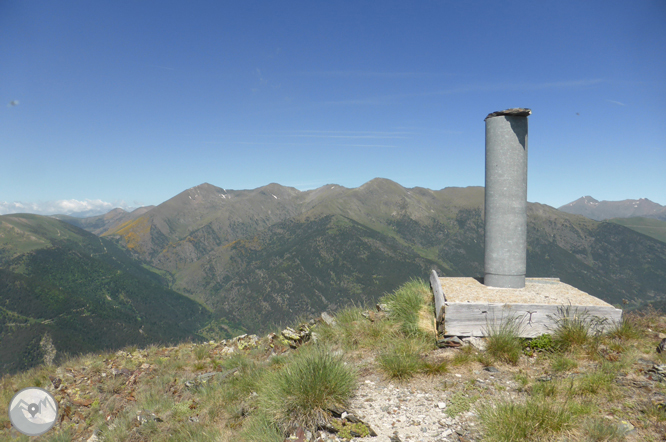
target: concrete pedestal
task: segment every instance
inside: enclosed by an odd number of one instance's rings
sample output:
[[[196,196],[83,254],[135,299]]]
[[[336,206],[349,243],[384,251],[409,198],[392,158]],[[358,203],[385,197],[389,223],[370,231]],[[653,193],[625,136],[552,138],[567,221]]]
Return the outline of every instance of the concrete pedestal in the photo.
[[[512,319],[519,321],[521,325],[520,337],[535,337],[545,333],[552,333],[556,327],[558,319],[565,310],[571,315],[591,318],[595,317],[607,320],[599,326],[602,330],[615,324],[622,319],[622,311],[603,301],[554,278],[527,278],[523,289],[517,289],[488,287],[474,278],[456,278],[444,277],[440,279],[433,270],[430,280],[431,287],[435,300],[436,315],[438,331],[444,336],[486,336],[489,325],[498,324],[502,321]]]

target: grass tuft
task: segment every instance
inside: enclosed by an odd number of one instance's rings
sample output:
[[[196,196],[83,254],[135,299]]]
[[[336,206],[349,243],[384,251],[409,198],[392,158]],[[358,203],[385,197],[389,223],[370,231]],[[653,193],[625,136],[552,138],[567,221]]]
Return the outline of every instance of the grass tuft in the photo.
[[[560,354],[555,354],[551,361],[551,367],[554,372],[563,372],[571,370],[577,367],[578,363],[574,360]]]
[[[427,283],[421,280],[415,279],[403,285],[394,292],[384,297],[382,302],[387,304],[390,310],[390,318],[399,324],[401,330],[405,335],[410,337],[429,336],[434,336],[434,328],[432,306],[432,294]]]
[[[247,425],[244,425],[241,434],[242,440],[249,442],[283,442],[285,439],[283,433],[277,425],[267,416],[265,414],[259,413],[248,419]]]
[[[480,410],[480,418],[485,431],[485,440],[492,442],[509,442],[538,440],[545,436],[561,433],[571,427],[577,412],[567,402],[563,403],[555,402],[550,398],[545,396],[530,397],[525,403],[518,403],[506,401],[501,401],[494,404],[487,405]]]
[[[408,341],[402,340],[379,354],[378,361],[381,368],[389,377],[397,379],[406,379],[411,377],[418,373],[423,367],[419,351]]]
[[[259,400],[259,409],[269,418],[285,431],[301,426],[313,431],[327,421],[327,409],[334,407],[346,407],[356,387],[356,376],[353,370],[343,362],[341,357],[333,356],[328,349],[322,346],[302,347],[291,361],[280,370],[269,376],[264,383]]]
[[[520,337],[519,339],[522,322],[516,318],[511,317],[502,320],[498,322],[494,321],[487,324],[485,332],[487,345],[486,352],[491,356],[497,360],[516,365],[522,352],[522,345]]]
[[[621,321],[613,325],[607,333],[609,337],[625,341],[639,339],[641,335],[640,330],[636,324],[636,322],[632,320],[624,317]]]
[[[556,326],[553,336],[553,344],[561,350],[567,350],[576,347],[583,347],[591,342],[594,338],[598,337],[605,324],[605,320],[591,315],[585,310],[580,311],[579,309],[571,306],[566,306],[562,307],[558,307],[558,314],[554,319]]]

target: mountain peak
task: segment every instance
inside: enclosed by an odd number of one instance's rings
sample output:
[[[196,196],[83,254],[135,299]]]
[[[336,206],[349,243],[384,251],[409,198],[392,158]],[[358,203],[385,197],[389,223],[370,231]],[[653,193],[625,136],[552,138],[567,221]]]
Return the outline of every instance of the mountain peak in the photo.
[[[580,215],[599,221],[607,219],[616,218],[645,217],[666,220],[666,207],[653,202],[646,198],[634,199],[630,199],[619,201],[599,201],[590,196],[584,196],[570,203],[560,207],[559,210],[569,213]]]
[[[381,189],[383,190],[400,188],[401,189],[405,189],[399,184],[389,179],[377,177],[363,184],[357,188],[358,190],[377,189]]]

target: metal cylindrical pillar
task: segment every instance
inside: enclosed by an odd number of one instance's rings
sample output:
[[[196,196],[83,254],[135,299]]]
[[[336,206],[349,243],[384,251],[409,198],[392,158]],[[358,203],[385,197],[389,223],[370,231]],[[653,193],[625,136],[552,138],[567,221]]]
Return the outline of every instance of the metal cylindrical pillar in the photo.
[[[526,208],[527,204],[527,141],[528,127],[527,116],[531,114],[531,110],[520,108],[491,113],[485,120],[486,126],[485,215],[485,264],[484,284],[491,287],[508,288],[521,288],[525,286],[527,234]]]

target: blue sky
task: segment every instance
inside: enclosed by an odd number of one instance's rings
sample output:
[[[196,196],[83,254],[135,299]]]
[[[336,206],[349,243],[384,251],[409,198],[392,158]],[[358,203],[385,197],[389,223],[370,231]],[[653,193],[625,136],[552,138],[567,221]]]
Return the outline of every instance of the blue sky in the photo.
[[[666,4],[663,0],[626,2],[614,1],[402,1],[241,1],[26,1],[0,0],[0,176],[0,213],[27,211],[46,213],[158,204],[192,186],[206,182],[229,189],[249,189],[275,182],[305,190],[332,183],[354,188],[375,177],[387,177],[406,187],[420,186],[433,189],[484,184],[484,118],[490,112],[513,107],[530,107],[528,199],[558,207],[586,194],[604,200],[647,198],[666,205]]]

